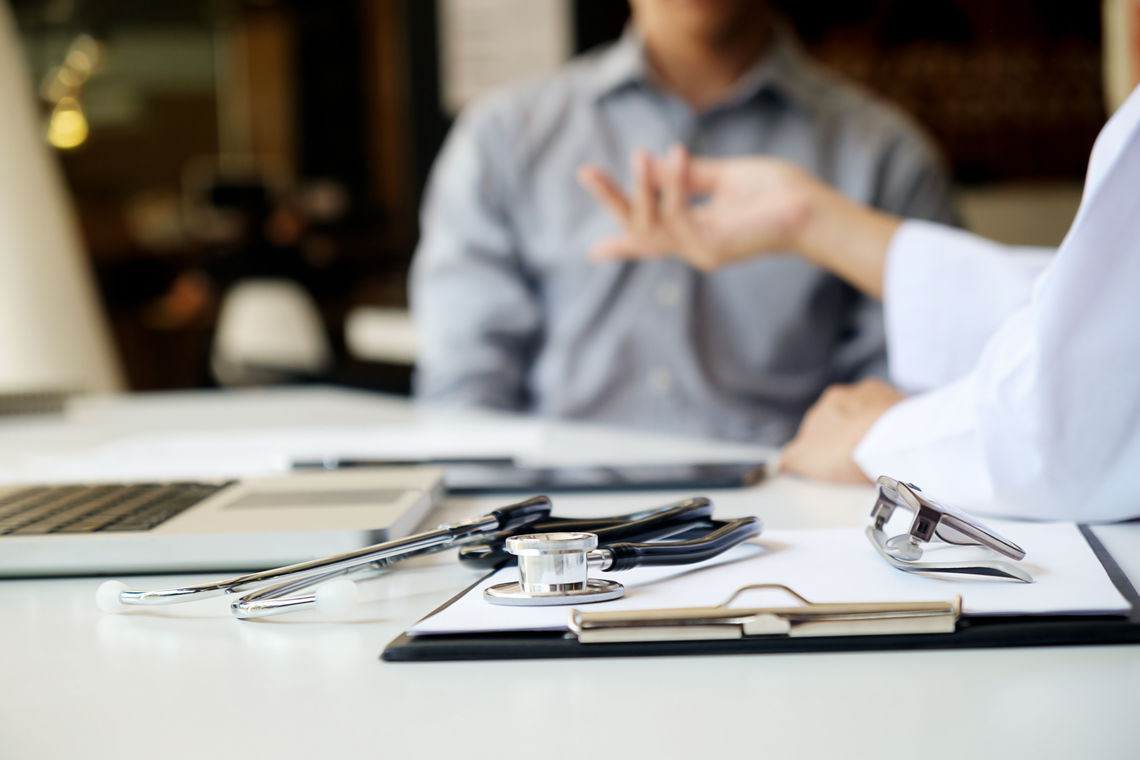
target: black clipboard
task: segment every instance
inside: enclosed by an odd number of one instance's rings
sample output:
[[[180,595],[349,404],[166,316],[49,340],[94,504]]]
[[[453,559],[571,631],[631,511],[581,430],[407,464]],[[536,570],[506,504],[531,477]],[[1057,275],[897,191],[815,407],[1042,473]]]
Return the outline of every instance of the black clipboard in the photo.
[[[721,640],[580,644],[572,634],[561,632],[512,632],[415,636],[401,635],[381,651],[380,659],[391,662],[486,660],[595,657],[666,656],[898,650],[1083,645],[1140,643],[1140,596],[1121,568],[1086,524],[1078,527],[1118,590],[1131,606],[1131,612],[1123,615],[990,616],[963,616],[954,634],[887,635],[788,638],[779,636]],[[430,614],[450,606],[481,581],[477,581]]]

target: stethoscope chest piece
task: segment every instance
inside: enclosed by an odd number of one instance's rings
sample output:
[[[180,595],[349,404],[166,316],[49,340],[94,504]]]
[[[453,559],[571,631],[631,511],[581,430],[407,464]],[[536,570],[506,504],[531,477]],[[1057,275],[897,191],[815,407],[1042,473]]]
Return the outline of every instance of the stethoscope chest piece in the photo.
[[[587,578],[591,560],[597,562],[601,559],[589,556],[598,546],[598,537],[591,533],[544,533],[509,537],[505,542],[506,550],[518,558],[519,581],[491,586],[484,590],[484,599],[493,604],[519,606],[565,605],[605,601],[619,598],[624,595],[624,586],[614,581]]]

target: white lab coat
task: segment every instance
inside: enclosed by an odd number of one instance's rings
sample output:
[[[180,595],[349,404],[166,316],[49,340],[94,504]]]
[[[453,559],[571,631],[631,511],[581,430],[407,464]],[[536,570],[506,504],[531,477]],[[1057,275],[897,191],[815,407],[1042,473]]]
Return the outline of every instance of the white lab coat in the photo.
[[[1092,153],[1081,205],[1071,228],[1056,253],[1005,247],[963,232],[926,223],[905,222],[888,251],[884,298],[893,381],[914,394],[881,417],[856,448],[855,460],[871,479],[883,473],[916,483],[938,498],[980,511],[1027,518],[1106,521],[1140,517],[1140,87],[1101,131]]]

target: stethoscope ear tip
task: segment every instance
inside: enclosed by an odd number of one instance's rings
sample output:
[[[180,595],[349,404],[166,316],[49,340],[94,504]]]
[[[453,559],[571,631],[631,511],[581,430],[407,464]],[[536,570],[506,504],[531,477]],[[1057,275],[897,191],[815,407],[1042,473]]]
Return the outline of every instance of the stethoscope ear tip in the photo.
[[[108,580],[98,587],[95,597],[98,608],[106,614],[118,614],[124,612],[127,606],[122,600],[122,592],[127,590],[126,584],[117,580]]]
[[[317,610],[323,614],[333,616],[339,616],[351,613],[358,605],[358,590],[355,582],[347,578],[342,577],[323,584],[314,593]]]

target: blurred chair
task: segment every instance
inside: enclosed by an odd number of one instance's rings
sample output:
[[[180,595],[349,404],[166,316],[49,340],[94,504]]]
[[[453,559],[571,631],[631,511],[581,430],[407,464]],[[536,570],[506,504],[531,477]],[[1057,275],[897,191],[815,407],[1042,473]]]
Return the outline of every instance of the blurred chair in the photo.
[[[220,311],[211,356],[211,366],[216,379],[223,385],[268,384],[318,378],[330,369],[331,351],[318,308],[309,294],[295,282],[283,279],[248,279],[237,283],[225,294]]]
[[[406,309],[371,307],[357,307],[348,314],[345,326],[345,338],[348,351],[356,359],[396,365],[414,366],[418,352],[418,342],[414,324],[410,312]]]
[[[3,115],[3,127],[0,131],[0,349],[0,392],[71,390],[101,392],[117,390],[122,386],[120,371],[86,258],[83,252],[60,173],[43,138],[28,73],[9,7],[0,0],[0,111]]]

